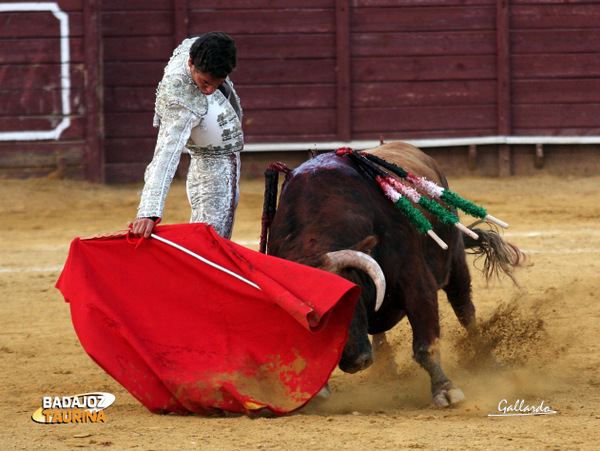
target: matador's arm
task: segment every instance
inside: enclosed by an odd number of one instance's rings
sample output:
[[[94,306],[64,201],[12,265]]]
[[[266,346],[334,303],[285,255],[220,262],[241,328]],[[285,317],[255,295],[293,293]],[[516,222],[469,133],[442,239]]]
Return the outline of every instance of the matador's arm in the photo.
[[[146,170],[144,179],[145,183],[137,213],[137,218],[162,217],[166,198],[183,150],[190,136],[192,129],[200,123],[201,118],[185,107],[176,104],[169,106],[161,117],[158,137],[153,158]]]

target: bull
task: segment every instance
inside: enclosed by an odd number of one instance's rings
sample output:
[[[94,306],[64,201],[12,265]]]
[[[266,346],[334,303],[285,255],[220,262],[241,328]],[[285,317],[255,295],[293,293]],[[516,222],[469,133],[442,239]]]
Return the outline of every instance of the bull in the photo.
[[[266,192],[262,247],[271,255],[336,273],[359,285],[362,290],[356,305],[347,340],[339,365],[342,372],[353,373],[366,369],[373,363],[373,349],[369,336],[383,334],[407,316],[412,329],[413,357],[430,376],[433,404],[444,408],[462,402],[465,398],[463,392],[446,376],[441,365],[439,343],[438,290],[444,290],[460,324],[471,334],[477,334],[475,309],[471,297],[471,278],[466,258],[467,249],[485,255],[487,268],[497,272],[499,268],[510,274],[523,255],[516,247],[504,241],[495,229],[470,226],[479,236],[478,241],[456,228],[437,221],[425,212],[435,232],[449,247],[445,250],[428,237],[418,232],[402,213],[388,200],[376,182],[350,159],[332,152],[316,156],[293,170],[288,169],[275,212],[272,192],[269,200]],[[366,151],[448,189],[447,179],[435,161],[414,146],[401,142],[391,142]],[[380,308],[376,309],[377,298],[376,275],[363,260],[355,257],[366,254],[377,262],[385,278],[385,286]]]

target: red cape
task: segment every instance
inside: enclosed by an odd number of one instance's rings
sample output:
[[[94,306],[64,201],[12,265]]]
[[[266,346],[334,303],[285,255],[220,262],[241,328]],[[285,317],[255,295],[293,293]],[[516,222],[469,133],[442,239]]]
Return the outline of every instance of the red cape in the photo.
[[[205,413],[220,411],[247,413],[267,407],[277,413],[288,413],[305,405],[325,384],[340,359],[360,288],[347,280],[330,273],[253,251],[218,236],[211,227],[199,223],[156,227],[155,233],[259,285],[259,290],[157,239],[131,240],[126,233],[91,239],[75,239],[57,286],[69,303],[75,330],[86,352],[106,371],[152,412]]]

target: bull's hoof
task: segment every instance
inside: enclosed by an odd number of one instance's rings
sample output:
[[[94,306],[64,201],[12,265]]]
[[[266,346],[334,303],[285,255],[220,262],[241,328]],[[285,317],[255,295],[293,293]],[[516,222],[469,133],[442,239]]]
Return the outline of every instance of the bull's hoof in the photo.
[[[331,395],[332,391],[328,383],[307,403],[307,408],[318,408],[324,405],[328,402]]]
[[[327,383],[315,396],[314,399],[318,399],[320,401],[325,401],[329,399],[332,393],[331,389]]]
[[[373,358],[372,353],[362,353],[360,356],[350,363],[343,359],[340,362],[338,366],[342,371],[347,373],[352,374],[362,371],[366,369],[372,365],[374,361]]]
[[[461,403],[466,400],[464,393],[459,388],[453,387],[437,390],[439,391],[434,392],[433,398],[433,402],[436,407],[448,407],[457,405]]]

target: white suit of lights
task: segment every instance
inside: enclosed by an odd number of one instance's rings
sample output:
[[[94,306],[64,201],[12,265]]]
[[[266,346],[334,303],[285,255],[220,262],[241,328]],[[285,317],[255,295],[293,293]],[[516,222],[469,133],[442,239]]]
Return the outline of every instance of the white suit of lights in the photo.
[[[211,95],[204,95],[194,82],[188,65],[189,51],[195,39],[186,39],[174,52],[164,71],[164,76],[158,86],[155,107],[154,126],[160,128],[153,158],[145,172],[145,184],[138,209],[137,218],[162,217],[167,194],[184,148],[188,150],[191,158],[187,178],[187,192],[192,211],[190,222],[202,222],[213,226],[219,235],[229,239],[232,232],[234,216],[239,197],[240,153],[243,147],[243,134],[241,126],[242,113],[239,99],[229,78]]]

